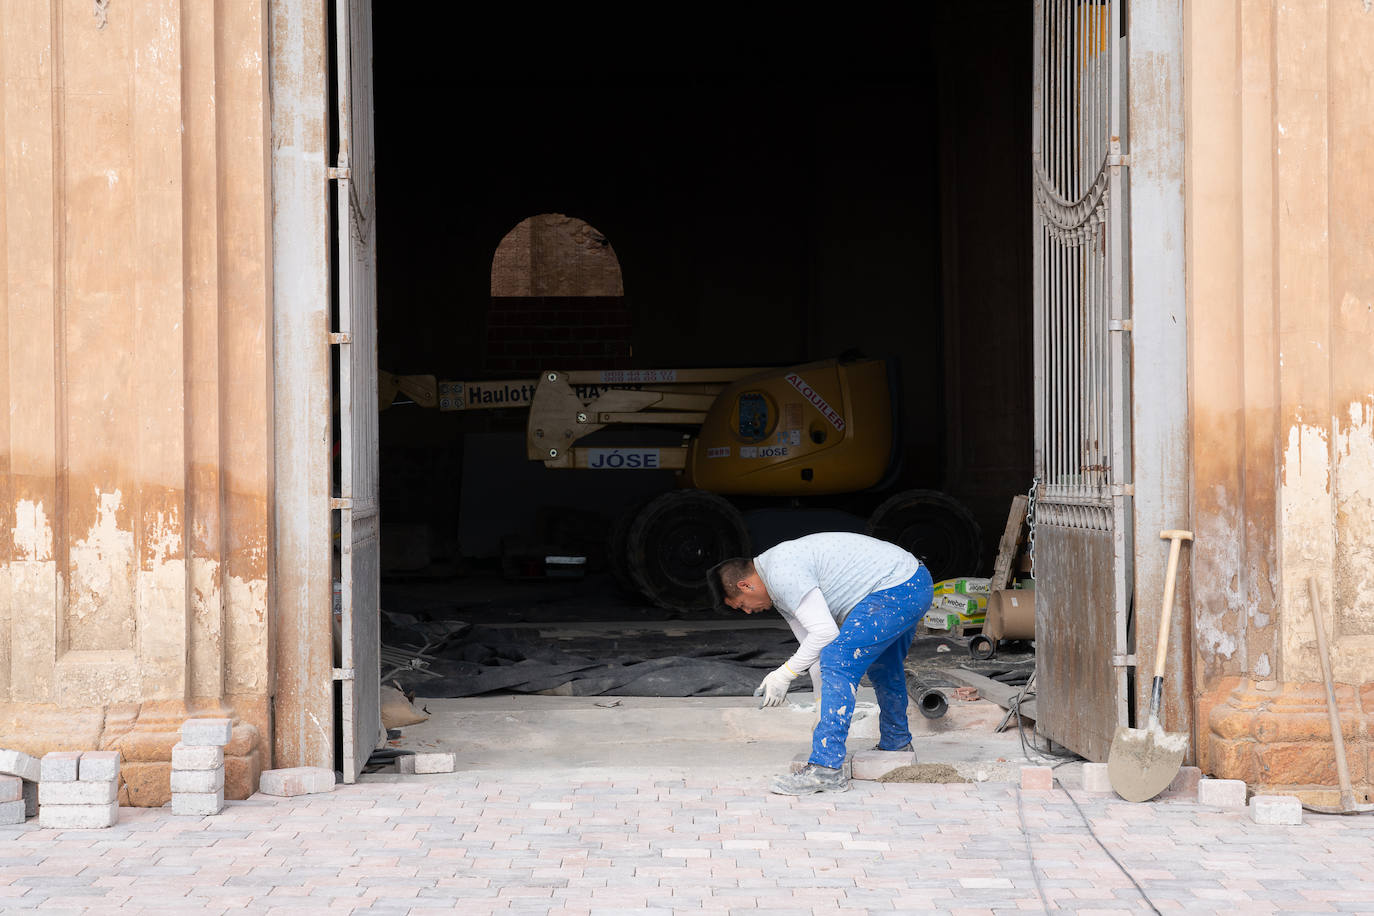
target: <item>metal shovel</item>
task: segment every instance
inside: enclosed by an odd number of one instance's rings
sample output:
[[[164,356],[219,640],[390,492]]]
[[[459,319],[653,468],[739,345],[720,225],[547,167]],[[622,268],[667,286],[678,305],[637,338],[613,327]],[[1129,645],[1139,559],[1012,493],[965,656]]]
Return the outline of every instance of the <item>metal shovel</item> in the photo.
[[[1155,666],[1147,725],[1142,729],[1122,726],[1117,729],[1109,752],[1108,773],[1110,784],[1118,795],[1127,801],[1138,802],[1150,799],[1168,787],[1177,774],[1187,747],[1187,734],[1164,732],[1158,720],[1178,561],[1182,541],[1193,539],[1193,532],[1181,530],[1165,530],[1159,536],[1171,541],[1156,651]]]

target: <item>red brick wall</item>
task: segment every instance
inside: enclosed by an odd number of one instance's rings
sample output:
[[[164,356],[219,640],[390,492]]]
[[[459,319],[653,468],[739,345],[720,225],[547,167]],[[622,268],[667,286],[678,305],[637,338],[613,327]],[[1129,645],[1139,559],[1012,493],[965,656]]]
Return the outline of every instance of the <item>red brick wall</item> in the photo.
[[[574,369],[629,368],[632,327],[629,311],[622,296],[547,296],[543,297],[492,297],[488,313],[484,354],[484,368],[495,371],[535,371],[545,368]]]
[[[629,367],[632,328],[618,260],[607,238],[584,221],[560,214],[541,214],[523,220],[504,237],[493,257],[490,304],[487,316],[483,368],[493,371],[532,372],[542,368],[585,369]]]

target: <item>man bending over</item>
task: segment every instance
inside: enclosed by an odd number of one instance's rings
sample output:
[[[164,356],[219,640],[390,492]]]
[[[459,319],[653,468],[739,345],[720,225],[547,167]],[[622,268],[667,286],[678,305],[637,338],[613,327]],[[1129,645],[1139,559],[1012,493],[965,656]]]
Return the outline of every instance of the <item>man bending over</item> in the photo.
[[[837,532],[815,534],[778,544],[752,560],[744,557],[728,559],[712,568],[707,580],[718,602],[750,614],[773,607],[788,621],[801,646],[784,665],[767,675],[754,694],[764,696],[764,706],[781,706],[792,680],[820,660],[820,709],[809,762],[800,772],[777,777],[771,787],[774,793],[792,795],[848,789],[843,772],[847,738],[861,677],[867,673],[874,688],[880,711],[880,750],[911,750],[907,713],[908,697],[904,661],[918,624],[933,598],[931,575],[915,557],[893,544],[858,534]]]

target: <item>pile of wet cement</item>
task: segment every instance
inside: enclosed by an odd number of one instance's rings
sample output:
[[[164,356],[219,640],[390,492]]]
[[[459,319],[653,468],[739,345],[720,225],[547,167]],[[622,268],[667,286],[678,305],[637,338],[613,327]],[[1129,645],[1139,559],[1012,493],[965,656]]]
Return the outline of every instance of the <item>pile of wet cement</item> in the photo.
[[[973,781],[961,775],[954,766],[942,763],[930,763],[898,767],[876,780],[883,783],[927,783],[931,784],[968,783]]]

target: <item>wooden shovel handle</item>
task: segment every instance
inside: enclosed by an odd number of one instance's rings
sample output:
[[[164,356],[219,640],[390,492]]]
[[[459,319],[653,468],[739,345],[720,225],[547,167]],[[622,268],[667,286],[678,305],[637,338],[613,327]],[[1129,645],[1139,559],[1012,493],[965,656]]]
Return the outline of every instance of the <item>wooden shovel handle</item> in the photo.
[[[1171,541],[1163,597],[1158,637],[1155,652],[1154,678],[1161,679],[1163,675],[1170,629],[1178,561],[1182,541],[1192,541],[1194,536],[1190,530],[1161,530],[1160,537]]]

